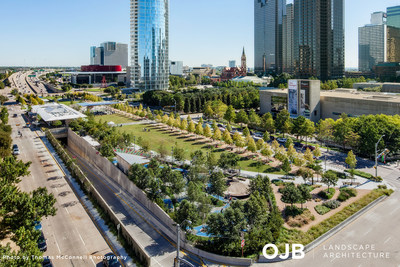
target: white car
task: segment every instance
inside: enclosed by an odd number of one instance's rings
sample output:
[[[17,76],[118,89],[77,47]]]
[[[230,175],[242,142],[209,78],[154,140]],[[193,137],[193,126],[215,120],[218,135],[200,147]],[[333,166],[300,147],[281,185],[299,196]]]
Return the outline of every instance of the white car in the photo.
[[[12,151],[13,155],[19,155],[20,153],[18,146],[15,144],[13,146],[13,153]]]
[[[277,138],[277,141],[280,143],[286,143],[287,139],[285,138]]]

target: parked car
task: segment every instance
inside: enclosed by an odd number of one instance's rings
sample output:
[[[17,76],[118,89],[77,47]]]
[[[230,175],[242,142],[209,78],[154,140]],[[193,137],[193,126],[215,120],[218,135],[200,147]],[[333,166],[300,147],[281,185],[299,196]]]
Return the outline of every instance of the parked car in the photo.
[[[42,266],[45,267],[53,267],[51,259],[47,256],[44,256],[43,259]]]
[[[310,145],[306,145],[302,148],[306,150],[307,148],[311,150],[312,151],[316,150],[315,149],[315,147]]]
[[[286,143],[287,139],[285,138],[277,138],[277,141],[280,143]]]
[[[294,142],[294,147],[302,148],[303,146],[303,144],[299,142]]]
[[[15,118],[19,115],[15,113],[16,114],[13,114],[14,119]]]
[[[35,230],[42,231],[42,226],[40,221],[34,221],[33,225],[35,229]]]
[[[20,153],[18,146],[15,144],[13,146],[13,153],[12,151],[13,155],[19,155]]]
[[[255,135],[253,136],[260,137],[262,138],[263,137],[263,133],[257,132],[253,134]]]
[[[37,242],[39,250],[42,252],[47,251],[47,245],[46,240],[43,234],[43,232],[42,232],[40,237],[39,238]]]
[[[108,253],[104,256],[103,261],[103,265],[107,267],[121,267],[121,265],[118,260],[117,256],[116,256],[112,253]]]

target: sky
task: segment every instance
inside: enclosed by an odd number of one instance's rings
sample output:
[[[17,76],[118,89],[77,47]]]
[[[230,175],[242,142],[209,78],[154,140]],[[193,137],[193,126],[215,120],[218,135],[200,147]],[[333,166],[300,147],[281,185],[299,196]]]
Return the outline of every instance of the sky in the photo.
[[[0,49],[0,66],[77,66],[90,64],[90,46],[94,46],[106,41],[114,41],[124,43],[129,43],[130,28],[130,19],[129,0],[73,0],[65,1],[43,0],[34,1],[30,0],[20,0],[16,1],[3,1],[0,19],[1,30]],[[254,63],[254,36],[253,32],[254,18],[254,0],[170,0],[170,60],[184,61],[184,65],[193,66],[199,66],[203,64],[212,64],[216,66],[227,66],[229,60],[236,60],[239,65],[243,47],[245,47],[247,58],[247,66],[252,67]],[[346,48],[346,68],[353,68],[358,66],[358,27],[369,23],[371,13],[377,11],[386,11],[386,7],[400,4],[399,0],[345,0]]]

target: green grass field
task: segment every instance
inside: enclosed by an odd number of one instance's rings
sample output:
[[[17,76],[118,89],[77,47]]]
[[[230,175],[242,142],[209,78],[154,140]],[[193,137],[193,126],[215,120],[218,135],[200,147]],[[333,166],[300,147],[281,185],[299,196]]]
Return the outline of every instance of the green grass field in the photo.
[[[123,116],[116,114],[112,114],[114,115],[109,115],[95,116],[95,120],[98,121],[102,120],[104,123],[104,121],[109,122],[111,121],[115,123],[115,124],[128,123],[135,122],[135,120]],[[143,129],[143,126],[142,127]]]
[[[156,152],[162,143],[166,147],[167,151],[171,151],[173,146],[174,147],[176,143],[177,145],[185,150],[185,158],[190,159],[190,154],[197,150],[201,150],[205,153],[209,151],[216,153],[218,158],[220,154],[225,151],[216,147],[210,148],[208,144],[199,141],[192,138],[186,138],[179,136],[179,133],[156,129],[148,125],[142,124],[134,125],[124,126],[119,129],[124,132],[133,134],[136,138],[137,141],[139,137],[150,141],[150,149]],[[240,161],[239,165],[242,170],[253,171],[257,172],[258,171],[257,167],[253,166],[255,162],[254,160],[248,160],[244,158]],[[283,172],[270,167],[271,166],[265,165],[260,168],[260,172],[280,174],[284,174]],[[143,128],[151,129],[150,132],[144,132]],[[107,118],[104,116],[99,116],[98,118],[102,117],[104,121]]]

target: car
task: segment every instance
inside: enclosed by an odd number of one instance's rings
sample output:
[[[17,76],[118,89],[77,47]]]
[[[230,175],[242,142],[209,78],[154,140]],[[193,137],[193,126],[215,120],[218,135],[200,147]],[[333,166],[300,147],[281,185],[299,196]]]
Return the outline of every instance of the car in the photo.
[[[13,146],[13,153],[12,151],[13,155],[19,155],[20,153],[18,146],[15,144]]]
[[[303,146],[303,144],[299,142],[294,142],[294,146],[297,147],[302,148]]]
[[[37,239],[37,244],[40,251],[42,252],[47,251],[47,245],[46,240],[42,231],[41,234],[38,240]]]
[[[16,114],[13,114],[14,119],[15,118],[19,115],[15,113]]]
[[[271,135],[270,134],[270,139],[271,141],[275,140],[275,137]]]
[[[104,256],[103,261],[103,265],[107,267],[120,267],[122,266],[119,261],[116,255],[112,253],[108,253]]]
[[[42,231],[42,226],[40,221],[34,221],[33,225],[35,229],[35,230]]]
[[[253,136],[259,137],[263,137],[263,133],[257,132],[253,134],[255,135]]]
[[[52,263],[51,259],[47,256],[43,256],[43,260],[42,265],[44,267],[51,267],[53,266]]]
[[[310,145],[306,145],[302,148],[306,150],[307,148],[311,150],[312,151],[316,150],[315,149],[315,147]]]
[[[277,141],[280,143],[286,143],[287,139],[285,138],[277,138]]]

